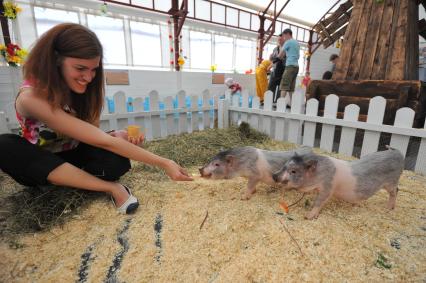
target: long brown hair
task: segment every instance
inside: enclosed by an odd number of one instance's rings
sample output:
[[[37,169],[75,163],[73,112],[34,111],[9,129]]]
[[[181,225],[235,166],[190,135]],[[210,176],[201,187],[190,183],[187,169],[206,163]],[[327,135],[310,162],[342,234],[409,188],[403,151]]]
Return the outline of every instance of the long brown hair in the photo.
[[[101,44],[95,33],[82,25],[70,23],[66,23],[57,25],[42,35],[33,47],[23,68],[24,78],[33,84],[37,93],[44,96],[52,107],[57,107],[64,108],[66,105],[71,107],[76,113],[78,118],[90,122],[94,122],[99,119],[102,109],[104,98],[104,74],[102,61],[103,57],[103,49]],[[99,67],[94,78],[88,85],[84,94],[80,95],[73,95],[62,75],[61,66],[64,57],[69,57],[83,59],[92,59],[100,56]]]

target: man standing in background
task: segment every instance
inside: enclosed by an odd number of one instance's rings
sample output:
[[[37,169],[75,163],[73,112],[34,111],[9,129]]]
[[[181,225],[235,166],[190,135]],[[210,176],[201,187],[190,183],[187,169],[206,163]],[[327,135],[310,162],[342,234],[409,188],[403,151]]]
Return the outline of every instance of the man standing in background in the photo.
[[[271,73],[268,88],[268,90],[272,91],[274,93],[273,100],[275,104],[277,100],[280,95],[280,91],[279,87],[285,67],[285,63],[286,57],[282,59],[278,57],[280,53],[280,51],[284,42],[284,39],[282,33],[278,36],[277,45],[274,49],[273,52],[270,56],[270,61],[272,61],[273,65],[273,70]]]
[[[280,83],[281,97],[285,98],[287,105],[291,105],[291,100],[292,94],[295,90],[296,80],[299,69],[298,62],[300,55],[300,46],[297,40],[292,38],[292,33],[291,29],[285,29],[282,34],[284,41],[285,41],[278,57],[283,58],[286,56],[285,70]]]

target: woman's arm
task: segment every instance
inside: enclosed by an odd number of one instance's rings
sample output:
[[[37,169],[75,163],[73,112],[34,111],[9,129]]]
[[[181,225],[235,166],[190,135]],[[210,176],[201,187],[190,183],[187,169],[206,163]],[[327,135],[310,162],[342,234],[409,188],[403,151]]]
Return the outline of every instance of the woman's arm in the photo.
[[[61,109],[54,109],[43,99],[30,91],[18,97],[17,102],[22,110],[30,116],[35,118],[47,124],[52,129],[60,133],[84,143],[110,151],[127,158],[163,168],[170,177],[174,180],[191,180],[183,169],[173,161],[159,156],[152,153],[122,139],[111,136],[95,126],[70,115]]]

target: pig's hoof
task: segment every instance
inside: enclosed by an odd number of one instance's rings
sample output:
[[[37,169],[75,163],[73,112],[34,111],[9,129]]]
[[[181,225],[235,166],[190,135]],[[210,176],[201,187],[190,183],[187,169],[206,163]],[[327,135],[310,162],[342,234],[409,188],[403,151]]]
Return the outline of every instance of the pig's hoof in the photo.
[[[387,206],[389,210],[394,210],[395,208],[395,203],[391,203],[393,204],[388,204]]]
[[[250,194],[245,194],[241,196],[241,200],[249,200],[250,199],[252,195]]]
[[[316,219],[318,217],[319,213],[313,212],[309,212],[305,214],[305,219],[309,220]]]

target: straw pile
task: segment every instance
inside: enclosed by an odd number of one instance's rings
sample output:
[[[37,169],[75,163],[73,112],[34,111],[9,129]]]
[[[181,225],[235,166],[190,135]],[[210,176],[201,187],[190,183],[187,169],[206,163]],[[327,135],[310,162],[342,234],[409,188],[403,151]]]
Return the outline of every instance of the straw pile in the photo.
[[[85,196],[77,208],[69,208],[61,225],[45,225],[42,232],[20,234],[9,226],[12,216],[5,211],[11,209],[10,196],[22,191],[7,176],[0,175],[2,215],[2,241],[0,245],[0,277],[5,282],[60,282],[64,281],[117,282],[304,282],[318,281],[335,282],[348,281],[352,282],[371,281],[422,282],[426,276],[426,178],[407,171],[402,175],[396,210],[386,210],[387,193],[382,191],[357,207],[334,199],[325,206],[317,220],[305,221],[303,217],[315,195],[308,195],[286,214],[279,206],[279,200],[283,198],[290,204],[300,199],[301,194],[294,191],[283,192],[279,189],[263,185],[258,186],[258,192],[248,201],[240,201],[240,195],[245,189],[246,181],[242,179],[215,181],[196,178],[194,182],[171,182],[159,171],[147,168],[140,164],[134,164],[132,171],[123,178],[123,183],[130,185],[142,204],[134,216],[117,215],[106,197],[94,197],[87,201]],[[145,145],[151,150],[177,160],[195,174],[200,166],[222,148],[249,144],[264,148],[285,150],[294,147],[289,144],[268,140],[262,135],[240,135],[237,129],[224,131],[216,130],[171,138]]]

